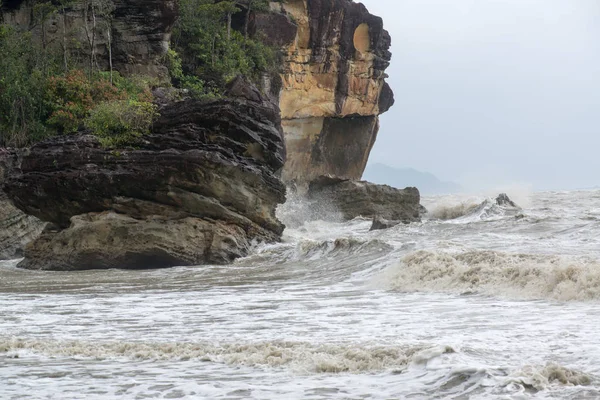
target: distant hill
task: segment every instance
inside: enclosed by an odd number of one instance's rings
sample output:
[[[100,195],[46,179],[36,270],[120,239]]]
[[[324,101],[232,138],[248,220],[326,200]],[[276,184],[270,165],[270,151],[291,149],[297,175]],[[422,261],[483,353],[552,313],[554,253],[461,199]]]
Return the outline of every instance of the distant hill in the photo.
[[[430,173],[418,171],[410,168],[396,168],[383,164],[376,164],[368,165],[362,179],[368,181],[379,184],[386,184],[394,187],[401,188],[413,186],[418,188],[422,194],[447,194],[460,192],[464,189],[458,184],[453,182],[445,182],[438,179],[437,177]]]

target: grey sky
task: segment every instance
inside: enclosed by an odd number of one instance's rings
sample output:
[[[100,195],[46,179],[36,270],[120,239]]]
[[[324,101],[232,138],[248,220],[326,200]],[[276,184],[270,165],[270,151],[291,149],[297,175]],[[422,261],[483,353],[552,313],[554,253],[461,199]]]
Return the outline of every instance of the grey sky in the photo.
[[[600,0],[361,0],[372,13],[383,17],[392,38],[393,63],[388,71],[397,103],[382,119],[380,135],[369,162],[381,162],[398,167],[411,167],[433,173],[442,179],[456,181],[474,189],[506,184],[531,184],[535,189],[572,188],[600,185]]]

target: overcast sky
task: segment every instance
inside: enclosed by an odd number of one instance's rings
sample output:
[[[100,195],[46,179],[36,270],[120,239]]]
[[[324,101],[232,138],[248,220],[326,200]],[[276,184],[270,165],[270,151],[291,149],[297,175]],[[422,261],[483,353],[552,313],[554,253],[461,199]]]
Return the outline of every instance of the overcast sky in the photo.
[[[381,130],[370,160],[398,167],[410,167],[433,173],[441,179],[455,181],[473,189],[510,184],[530,184],[536,189],[566,189],[600,185],[600,0],[361,0],[373,14],[382,16],[392,39],[393,62],[388,71],[390,83],[395,92],[396,104],[382,119]]]

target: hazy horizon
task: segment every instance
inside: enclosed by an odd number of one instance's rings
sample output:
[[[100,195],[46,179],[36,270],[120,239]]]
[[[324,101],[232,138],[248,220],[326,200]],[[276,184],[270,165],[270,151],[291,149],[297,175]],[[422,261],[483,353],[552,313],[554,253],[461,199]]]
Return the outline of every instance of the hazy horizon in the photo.
[[[600,41],[600,2],[592,0],[569,1],[565,0],[465,0],[451,2],[440,0],[401,0],[392,4],[378,0],[362,0],[371,12],[382,17],[392,37],[393,58],[388,81],[395,91],[396,105],[381,120],[381,130],[369,163],[381,163],[400,168],[407,167],[434,174],[441,180],[457,182],[469,189],[482,189],[504,185],[524,185],[536,190],[582,188],[600,185],[600,159],[595,152],[600,146],[600,135],[596,134],[600,123]]]

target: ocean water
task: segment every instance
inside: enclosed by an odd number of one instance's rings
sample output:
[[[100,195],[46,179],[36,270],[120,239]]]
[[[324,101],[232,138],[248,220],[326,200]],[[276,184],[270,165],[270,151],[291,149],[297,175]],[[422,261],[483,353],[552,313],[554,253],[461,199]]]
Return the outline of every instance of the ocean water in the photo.
[[[292,201],[280,209],[280,217],[290,225],[283,244],[257,247],[252,255],[230,266],[194,267],[141,271],[108,270],[58,274],[15,269],[16,261],[0,263],[0,399],[424,399],[600,399],[600,191],[538,193],[513,198],[524,207],[522,211],[499,207],[487,198],[436,197],[423,199],[430,215],[420,224],[401,225],[385,231],[369,232],[370,221],[359,219],[345,223],[317,221],[302,223],[303,205]]]

